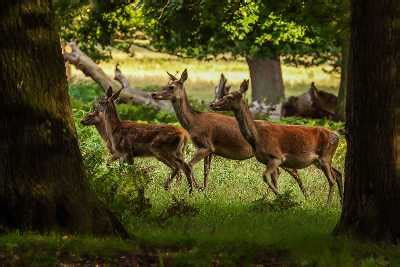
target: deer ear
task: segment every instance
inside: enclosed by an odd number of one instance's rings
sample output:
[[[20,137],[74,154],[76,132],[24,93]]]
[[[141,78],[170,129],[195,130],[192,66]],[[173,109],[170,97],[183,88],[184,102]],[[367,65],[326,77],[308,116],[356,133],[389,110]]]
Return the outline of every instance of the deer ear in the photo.
[[[182,73],[180,78],[180,82],[183,83],[187,80],[188,76],[188,73],[186,68]]]
[[[225,74],[221,73],[220,80],[218,86],[216,88],[215,96],[218,100],[218,98],[222,98],[225,94],[226,90],[226,84],[227,80],[224,75]]]
[[[111,86],[107,89],[106,94],[106,96],[109,97],[111,97],[113,93],[112,87]]]
[[[315,85],[314,82],[312,82],[309,90],[310,94],[312,98],[317,98],[318,96],[318,90]]]
[[[244,94],[248,89],[249,80],[245,80],[241,83],[240,87],[239,92],[240,90],[240,93]]]
[[[317,89],[314,82],[311,82],[310,88],[316,90],[317,90]]]
[[[121,92],[123,88],[120,89],[115,93],[112,95],[111,99],[114,101],[119,98]]]
[[[231,85],[227,85],[229,86],[224,87],[224,93],[223,91],[224,95],[228,94],[231,88]]]
[[[167,71],[168,76],[169,74],[170,79],[174,81],[178,79],[173,75]]]

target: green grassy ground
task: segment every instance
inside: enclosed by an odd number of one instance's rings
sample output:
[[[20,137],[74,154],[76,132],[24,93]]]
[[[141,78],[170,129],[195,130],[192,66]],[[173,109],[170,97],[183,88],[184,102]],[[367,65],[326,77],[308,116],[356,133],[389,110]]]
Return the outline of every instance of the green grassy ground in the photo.
[[[184,178],[180,183],[174,183],[171,191],[167,192],[163,189],[163,183],[169,172],[165,166],[154,159],[136,159],[134,167],[119,164],[105,165],[108,155],[95,129],[80,125],[79,120],[90,108],[90,103],[102,92],[94,85],[83,81],[82,75],[78,75],[70,89],[74,115],[82,153],[92,188],[97,194],[121,220],[133,237],[133,241],[124,241],[117,239],[96,239],[92,237],[69,236],[65,237],[55,234],[45,236],[32,233],[16,233],[0,236],[0,262],[22,263],[26,266],[52,265],[56,262],[83,262],[87,259],[93,264],[99,256],[104,262],[113,262],[122,255],[147,255],[150,250],[158,265],[207,266],[212,264],[231,265],[262,264],[277,266],[321,266],[394,266],[399,263],[400,251],[395,247],[361,243],[330,235],[340,215],[339,201],[336,189],[333,206],[326,207],[327,182],[321,171],[312,167],[299,171],[310,197],[306,201],[290,176],[282,171],[279,181],[281,196],[276,198],[270,193],[261,178],[263,166],[255,160],[234,161],[216,157],[213,161],[207,190],[189,195]],[[235,84],[248,75],[244,61],[232,62],[219,61],[203,62],[138,51],[134,60],[117,53],[115,61],[101,65],[111,74],[114,64],[119,61],[135,86],[153,90],[167,81],[164,70],[180,70],[186,67],[190,70],[188,89],[192,99],[211,99],[213,86],[222,70]],[[284,66],[285,84],[290,94],[302,92],[311,79],[332,90],[336,87],[337,77],[328,76],[319,69],[296,69]],[[156,123],[165,122],[177,124],[173,114],[159,113],[140,107],[119,105],[119,113],[124,119],[139,120]],[[324,120],[308,120],[290,119],[279,123],[296,123],[328,126],[336,129],[343,126]],[[346,142],[342,139],[333,164],[343,171]],[[203,180],[202,162],[193,169],[198,182]],[[190,158],[195,148],[190,146],[186,158]],[[173,261],[163,262],[173,256]]]

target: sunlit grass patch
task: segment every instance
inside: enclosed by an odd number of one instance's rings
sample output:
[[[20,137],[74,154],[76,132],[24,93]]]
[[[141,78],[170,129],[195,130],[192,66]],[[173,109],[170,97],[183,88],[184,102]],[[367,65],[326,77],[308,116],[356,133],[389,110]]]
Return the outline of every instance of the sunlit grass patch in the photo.
[[[129,79],[131,86],[152,91],[157,90],[168,82],[167,70],[173,74],[180,72],[187,68],[189,72],[189,78],[186,84],[189,96],[200,100],[211,101],[214,94],[214,89],[218,82],[220,74],[224,73],[233,88],[238,88],[242,80],[249,78],[248,67],[244,59],[240,58],[235,60],[231,59],[225,60],[200,60],[184,58],[153,52],[140,48],[136,48],[137,51],[133,57],[125,53],[118,51],[113,51],[113,60],[99,64],[106,73],[112,77],[114,72],[115,64],[119,63],[123,72]],[[286,90],[286,96],[297,95],[307,91],[312,81],[315,82],[318,88],[337,94],[340,76],[336,74],[325,73],[322,69],[326,66],[305,68],[283,65],[282,71],[284,83]],[[85,79],[80,71],[74,70],[75,82]]]

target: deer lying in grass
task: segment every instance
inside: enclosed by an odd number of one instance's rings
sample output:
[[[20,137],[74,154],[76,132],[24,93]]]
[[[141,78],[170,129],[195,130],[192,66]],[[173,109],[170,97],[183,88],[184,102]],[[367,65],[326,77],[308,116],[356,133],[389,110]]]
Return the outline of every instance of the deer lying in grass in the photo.
[[[212,112],[200,112],[193,110],[188,100],[184,84],[188,77],[186,68],[182,73],[180,79],[169,73],[170,80],[166,86],[162,88],[160,92],[151,94],[155,100],[170,100],[180,123],[189,133],[192,141],[196,148],[195,154],[189,164],[191,167],[204,158],[204,183],[203,187],[206,188],[213,154],[226,158],[236,160],[243,160],[248,159],[254,156],[252,148],[243,137],[239,129],[239,126],[234,117]],[[298,182],[305,196],[307,195],[296,171],[285,168]],[[226,83],[225,77],[221,76],[220,87]],[[273,182],[277,185],[276,178],[278,175],[278,170],[274,176]]]
[[[160,125],[140,123],[129,121],[121,121],[118,116],[114,102],[118,97],[122,89],[113,94],[111,87],[107,91],[107,95],[100,99],[98,106],[92,115],[96,117],[92,122],[97,122],[96,126],[102,136],[107,138],[106,143],[114,158],[129,162],[131,158],[140,157],[153,156],[171,168],[171,174],[165,183],[165,189],[169,189],[171,183],[181,169],[187,178],[190,193],[193,189],[193,184],[197,186],[190,167],[183,159],[183,154],[189,140],[189,136],[186,130],[170,125]],[[104,136],[104,129],[106,134]]]
[[[343,195],[343,189],[341,173],[330,165],[338,144],[339,138],[335,133],[324,128],[320,127],[312,127],[288,125],[278,125],[265,121],[254,121],[247,105],[244,100],[244,95],[248,88],[248,79],[241,84],[239,91],[229,93],[229,88],[223,88],[218,92],[219,98],[210,104],[211,109],[221,111],[232,110],[239,124],[240,130],[243,136],[252,147],[258,161],[265,164],[266,168],[263,174],[263,178],[271,190],[276,194],[278,193],[276,187],[268,178],[275,175],[278,167],[283,167],[297,169],[305,168],[313,164],[323,171],[328,181],[329,187],[329,191],[327,201],[330,205],[335,180],[338,187],[341,200]]]
[[[321,118],[325,117],[329,118],[333,118],[335,114],[335,110],[337,105],[337,96],[327,92],[317,89],[313,81],[309,90],[301,95],[297,96],[292,96],[287,99],[282,105],[281,112],[281,117],[295,116],[313,118]]]

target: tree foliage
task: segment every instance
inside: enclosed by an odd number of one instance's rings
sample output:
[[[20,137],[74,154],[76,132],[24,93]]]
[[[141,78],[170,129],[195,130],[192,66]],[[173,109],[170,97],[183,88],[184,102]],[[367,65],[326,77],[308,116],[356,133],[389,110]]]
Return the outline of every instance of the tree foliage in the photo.
[[[343,36],[347,36],[349,11],[348,0],[285,0],[281,1],[263,0],[112,0],[105,1],[94,0],[56,0],[54,4],[61,28],[61,38],[66,41],[73,39],[80,42],[80,47],[90,56],[98,60],[110,58],[109,46],[117,46],[126,50],[139,39],[150,39],[150,45],[161,51],[186,56],[201,58],[214,57],[223,54],[236,56],[259,57],[275,57],[279,55],[288,63],[310,66],[328,63],[336,69],[340,64],[340,48],[343,41]]]
[[[140,31],[143,27],[143,20],[141,10],[138,6],[138,1],[117,0],[109,1],[95,1],[85,0],[81,1],[75,0],[57,0],[54,4],[57,15],[60,25],[60,36],[64,41],[77,40],[80,44],[80,48],[87,53],[91,57],[97,60],[110,58],[110,53],[109,46],[119,46],[119,48],[128,49],[133,39],[141,38]]]
[[[336,62],[340,51],[339,46],[338,34],[346,28],[347,0],[333,0],[297,1],[291,0],[279,1],[247,0],[224,0],[220,1],[206,0],[144,0],[143,8],[148,32],[151,36],[154,46],[161,50],[174,53],[201,58],[227,53],[234,55],[254,57],[274,57],[280,55],[288,62],[296,64],[309,65],[317,65],[329,61]]]

